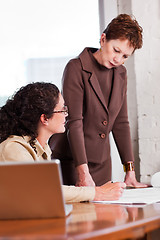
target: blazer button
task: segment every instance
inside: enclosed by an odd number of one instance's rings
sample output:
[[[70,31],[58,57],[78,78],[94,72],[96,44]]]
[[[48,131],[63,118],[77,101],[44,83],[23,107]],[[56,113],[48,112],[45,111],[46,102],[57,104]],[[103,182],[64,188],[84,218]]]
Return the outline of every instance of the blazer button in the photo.
[[[105,127],[107,125],[107,121],[105,120],[102,122]]]
[[[101,135],[100,133],[100,137],[103,139],[104,139],[106,135],[103,133]]]

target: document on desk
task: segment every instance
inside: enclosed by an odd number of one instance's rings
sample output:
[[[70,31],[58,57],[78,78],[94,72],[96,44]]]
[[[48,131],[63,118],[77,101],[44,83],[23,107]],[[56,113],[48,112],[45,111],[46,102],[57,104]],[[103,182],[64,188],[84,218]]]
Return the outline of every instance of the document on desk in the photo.
[[[142,205],[149,204],[153,203],[160,202],[160,188],[149,187],[147,188],[142,188],[128,189],[124,189],[124,191],[122,195],[119,200],[111,201],[93,201],[96,202],[107,204],[115,204],[138,205]]]

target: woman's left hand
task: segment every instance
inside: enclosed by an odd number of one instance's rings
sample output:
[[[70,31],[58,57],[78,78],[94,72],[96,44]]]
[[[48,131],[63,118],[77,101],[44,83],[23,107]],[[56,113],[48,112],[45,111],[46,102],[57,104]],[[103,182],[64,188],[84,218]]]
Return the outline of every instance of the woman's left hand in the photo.
[[[144,188],[149,186],[149,185],[141,183],[136,180],[135,171],[128,171],[127,173],[126,171],[125,181],[123,182],[125,182],[127,186],[139,188]]]

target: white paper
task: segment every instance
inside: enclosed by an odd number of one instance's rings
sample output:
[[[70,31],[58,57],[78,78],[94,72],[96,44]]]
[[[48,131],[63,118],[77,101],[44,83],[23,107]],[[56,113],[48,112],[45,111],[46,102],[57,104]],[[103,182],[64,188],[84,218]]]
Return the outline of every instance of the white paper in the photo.
[[[144,188],[128,189],[124,189],[124,191],[122,195],[119,200],[111,201],[93,201],[96,202],[107,204],[111,204],[115,203],[120,204],[132,204],[139,205],[155,203],[160,201],[160,188],[153,188],[155,187],[151,188]]]

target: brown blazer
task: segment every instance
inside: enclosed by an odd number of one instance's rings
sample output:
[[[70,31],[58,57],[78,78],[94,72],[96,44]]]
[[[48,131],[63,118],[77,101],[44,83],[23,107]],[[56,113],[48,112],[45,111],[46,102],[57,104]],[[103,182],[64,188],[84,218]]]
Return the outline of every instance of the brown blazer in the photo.
[[[53,152],[53,158],[59,158],[62,162],[62,170],[65,183],[70,184],[75,184],[76,178],[75,171],[75,167],[84,163],[88,164],[92,177],[98,186],[111,179],[111,161],[110,156],[109,133],[112,131],[121,159],[122,163],[134,160],[131,144],[130,132],[127,109],[127,83],[126,70],[124,66],[120,66],[114,69],[113,84],[109,107],[107,108],[101,88],[95,74],[90,57],[88,52],[88,48],[85,48],[83,52],[75,59],[70,60],[65,69],[63,77],[63,94],[65,102],[69,109],[69,114],[67,124],[67,129],[65,134],[55,135],[50,141],[50,146]],[[93,53],[96,49],[91,49]],[[67,142],[67,137],[69,141],[69,146]],[[68,166],[72,164],[72,168]]]

